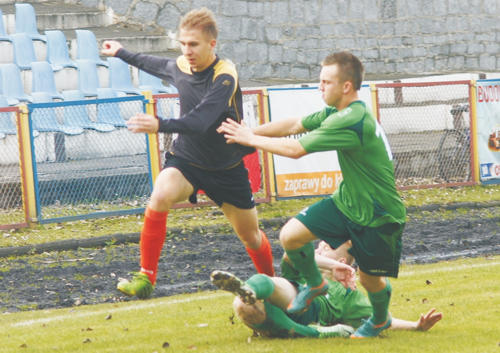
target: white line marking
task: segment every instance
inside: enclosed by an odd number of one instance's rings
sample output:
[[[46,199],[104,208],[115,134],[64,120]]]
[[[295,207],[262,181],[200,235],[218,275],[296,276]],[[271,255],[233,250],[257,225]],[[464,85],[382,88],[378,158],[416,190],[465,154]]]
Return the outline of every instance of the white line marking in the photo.
[[[106,314],[125,311],[140,310],[154,307],[172,305],[183,303],[193,302],[212,299],[215,297],[228,296],[232,294],[225,292],[221,292],[192,298],[169,300],[168,299],[160,301],[137,303],[134,302],[127,306],[118,308],[103,309],[99,309],[95,311],[78,313],[72,312],[65,314],[47,318],[35,319],[17,322],[10,325],[11,327],[30,326],[37,324],[41,324],[68,319],[80,318]]]
[[[232,295],[229,293],[223,292],[219,292],[208,295],[201,296],[194,298],[179,299],[171,300],[167,299],[162,301],[131,303],[131,305],[118,308],[104,309],[100,309],[95,311],[78,313],[70,312],[65,315],[61,315],[47,318],[27,320],[11,324],[10,327],[31,326],[37,324],[41,324],[68,319],[87,317],[125,311],[140,310],[159,306],[160,305],[173,305],[183,303],[193,302],[212,299],[211,298]],[[465,264],[457,266],[452,265],[435,269],[431,269],[414,271],[404,271],[399,274],[399,277],[406,277],[418,274],[423,274],[444,272],[448,272],[473,268],[480,268],[500,265],[500,261],[489,262],[476,264]]]
[[[424,274],[444,272],[450,272],[460,270],[465,270],[471,268],[479,268],[500,265],[500,261],[492,261],[492,262],[473,264],[453,265],[445,267],[441,267],[434,269],[429,269],[414,271],[403,271],[399,273],[399,277],[405,277],[412,276],[418,274]],[[490,261],[489,259],[485,261]]]

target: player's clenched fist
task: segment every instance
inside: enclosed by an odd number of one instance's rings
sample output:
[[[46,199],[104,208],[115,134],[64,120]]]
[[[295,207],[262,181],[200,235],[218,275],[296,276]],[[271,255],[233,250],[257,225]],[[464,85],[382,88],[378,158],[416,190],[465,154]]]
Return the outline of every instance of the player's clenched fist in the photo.
[[[130,118],[126,123],[129,131],[136,133],[156,133],[159,127],[159,123],[158,119],[151,115],[142,113],[138,113]]]
[[[118,50],[122,48],[123,46],[117,41],[111,40],[107,40],[102,43],[101,54],[101,55],[108,56],[115,56]]]

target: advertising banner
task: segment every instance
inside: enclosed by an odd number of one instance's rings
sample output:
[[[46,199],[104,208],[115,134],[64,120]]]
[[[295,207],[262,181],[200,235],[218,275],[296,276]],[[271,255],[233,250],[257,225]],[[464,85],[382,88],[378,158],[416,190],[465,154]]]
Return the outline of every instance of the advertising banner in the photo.
[[[477,141],[479,162],[480,180],[483,183],[500,183],[500,80],[481,80],[477,81]]]
[[[297,159],[293,159],[276,155],[273,155],[274,168],[276,180],[276,191],[277,197],[315,196],[331,194],[338,186],[342,179],[336,152],[331,151],[310,154]],[[276,121],[292,117],[302,117],[320,110],[325,107],[318,87],[302,87],[300,88],[282,88],[268,89],[270,112],[270,121]],[[368,85],[363,85],[360,91],[360,97],[371,109],[371,102],[370,89]],[[299,134],[291,138],[300,138]]]

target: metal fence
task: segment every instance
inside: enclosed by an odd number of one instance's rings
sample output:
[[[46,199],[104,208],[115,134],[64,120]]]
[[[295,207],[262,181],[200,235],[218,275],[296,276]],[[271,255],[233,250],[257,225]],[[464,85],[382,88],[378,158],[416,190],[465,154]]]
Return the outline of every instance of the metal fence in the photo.
[[[0,108],[0,208],[0,229],[8,229],[26,226],[26,208],[23,202],[26,199],[23,186],[25,175],[22,166],[24,162],[22,156],[23,151],[19,148],[22,146],[22,135],[19,134],[20,128],[20,113],[18,107],[11,107],[7,108]]]
[[[149,171],[148,149],[146,135],[130,133],[126,128],[125,121],[135,114],[145,110],[145,101],[143,96],[133,96],[120,98],[93,100],[70,101],[49,103],[29,104],[28,108],[33,131],[38,131],[39,136],[32,140],[33,150],[33,173],[38,221],[43,223],[118,214],[142,212],[146,199],[150,195],[152,182]]]
[[[25,108],[12,107],[0,109],[0,228],[5,229],[24,226],[33,221],[44,223],[131,213],[142,213],[152,189],[152,182],[163,165],[164,153],[176,135],[162,134],[157,135],[134,134],[127,131],[125,123],[128,118],[139,112],[157,113],[164,118],[174,118],[179,116],[178,96],[172,93],[152,96],[131,96],[119,98],[30,104]],[[376,84],[372,86],[373,100],[376,114],[387,135],[394,157],[397,185],[400,189],[439,186],[467,185],[476,183],[474,169],[474,136],[470,128],[474,113],[471,109],[473,82],[467,81]],[[244,159],[257,203],[271,200],[272,164],[268,160],[268,154],[259,151]],[[244,120],[249,127],[264,123],[267,119],[268,101],[264,90],[243,91]],[[201,195],[199,205],[211,204],[210,200]],[[193,206],[185,203],[175,207]]]
[[[376,84],[377,116],[387,135],[394,156],[395,172],[398,187],[402,189],[406,188],[427,187],[442,185],[448,186],[473,184],[474,182],[471,126],[472,114],[470,107],[471,97],[471,81],[455,81],[453,82],[431,82]]]

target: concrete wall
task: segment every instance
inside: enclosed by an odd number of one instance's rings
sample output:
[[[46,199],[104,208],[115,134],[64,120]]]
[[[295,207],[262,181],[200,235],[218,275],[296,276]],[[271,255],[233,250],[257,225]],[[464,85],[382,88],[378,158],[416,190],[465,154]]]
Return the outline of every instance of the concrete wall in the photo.
[[[206,6],[215,12],[220,28],[218,52],[221,56],[229,58],[236,62],[242,79],[272,78],[316,81],[319,70],[318,64],[328,52],[347,49],[359,56],[366,65],[367,78],[374,79],[457,72],[496,71],[500,69],[500,20],[500,0],[64,0],[68,2],[109,9],[122,19],[134,20],[153,27],[160,26],[167,32],[176,32],[179,16],[194,8]]]

